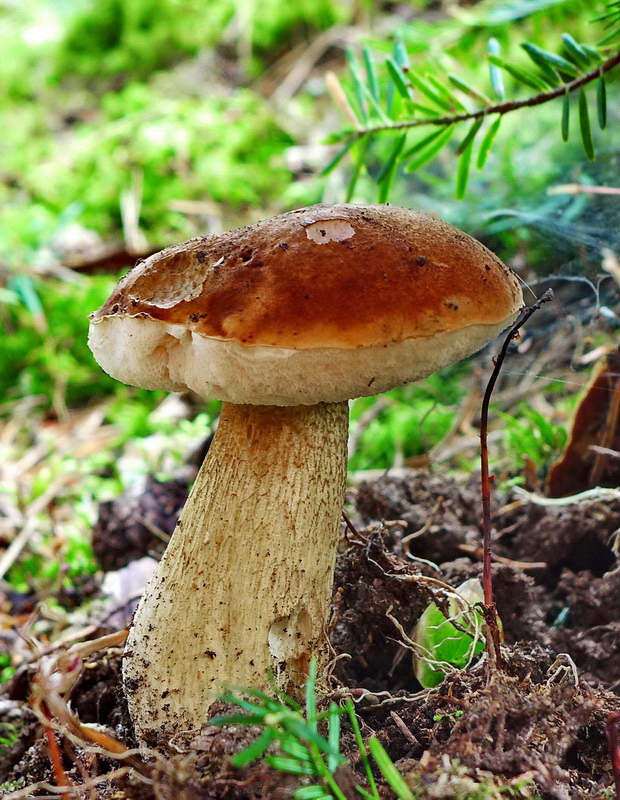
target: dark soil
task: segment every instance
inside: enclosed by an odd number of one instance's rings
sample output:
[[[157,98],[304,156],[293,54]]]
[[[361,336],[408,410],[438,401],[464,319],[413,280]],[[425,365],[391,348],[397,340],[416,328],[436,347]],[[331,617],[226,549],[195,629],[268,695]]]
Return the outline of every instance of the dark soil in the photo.
[[[495,592],[505,636],[502,672],[493,670],[485,656],[469,670],[450,675],[435,691],[421,693],[412,671],[411,656],[391,615],[408,634],[425,607],[434,599],[432,577],[454,586],[481,573],[477,489],[419,471],[404,479],[387,477],[358,489],[352,514],[357,533],[345,530],[336,569],[330,636],[334,654],[331,689],[324,701],[353,695],[364,736],[376,735],[421,800],[536,796],[544,800],[576,800],[612,798],[612,774],[605,734],[606,713],[620,709],[620,567],[611,545],[612,535],[620,526],[620,503],[543,507],[511,497],[494,499]],[[169,747],[164,757],[148,761],[148,783],[133,771],[98,786],[96,797],[137,800],[185,798],[236,800],[291,798],[300,781],[259,763],[239,770],[230,766],[230,756],[253,742],[260,730],[236,725],[208,726]],[[31,672],[24,666],[0,696],[0,726],[14,726],[11,745],[0,746],[0,782],[22,779],[26,785],[53,778],[41,727],[26,706]],[[96,723],[126,746],[135,746],[120,687],[120,657],[93,656],[72,694],[72,705],[83,723]],[[118,761],[99,758],[65,742],[65,768],[76,783],[119,767]],[[343,720],[342,748],[351,766],[341,768],[337,778],[347,798],[359,797],[353,785],[366,783],[352,733]],[[174,502],[159,511],[153,498],[167,493],[151,483],[149,501],[132,500],[158,528],[177,513]],[[109,554],[100,538],[100,563],[117,565],[123,514],[117,520],[110,505],[106,524],[115,534]],[[132,559],[153,549],[153,540],[129,527]],[[536,790],[525,790],[526,780],[533,781]]]

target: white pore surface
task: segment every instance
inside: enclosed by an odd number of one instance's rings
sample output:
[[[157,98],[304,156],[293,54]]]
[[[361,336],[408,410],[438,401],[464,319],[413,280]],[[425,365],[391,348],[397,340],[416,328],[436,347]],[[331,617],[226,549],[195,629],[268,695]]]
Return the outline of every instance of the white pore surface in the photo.
[[[192,390],[202,396],[237,403],[286,406],[341,401],[355,397],[373,395],[426,376],[477,351],[511,323],[517,314],[500,323],[492,325],[472,325],[455,332],[439,334],[429,338],[411,338],[398,343],[348,349],[340,348],[295,349],[243,344],[236,341],[207,337],[180,326],[149,319],[114,316],[90,324],[89,344],[98,362],[106,372],[119,381],[144,388],[177,391]]]

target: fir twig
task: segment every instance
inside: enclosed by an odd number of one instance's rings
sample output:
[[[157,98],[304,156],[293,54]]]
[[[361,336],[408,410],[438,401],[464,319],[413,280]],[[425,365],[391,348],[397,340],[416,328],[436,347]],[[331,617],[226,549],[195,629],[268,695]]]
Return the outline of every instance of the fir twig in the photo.
[[[573,80],[548,91],[520,100],[505,101],[466,113],[455,114],[433,117],[381,123],[370,126],[362,127],[350,132],[343,139],[351,138],[358,139],[373,134],[385,131],[402,130],[430,125],[437,126],[449,126],[469,120],[477,120],[493,114],[504,115],[523,108],[541,105],[563,96],[566,93],[571,93],[596,80],[620,64],[620,49],[595,68]]]

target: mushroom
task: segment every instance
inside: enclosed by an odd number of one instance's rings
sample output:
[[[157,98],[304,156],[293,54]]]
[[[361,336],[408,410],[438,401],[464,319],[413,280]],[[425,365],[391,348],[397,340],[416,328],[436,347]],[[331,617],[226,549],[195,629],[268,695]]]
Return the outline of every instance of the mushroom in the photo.
[[[349,399],[381,392],[428,375],[478,350],[514,320],[523,301],[515,275],[484,246],[464,233],[432,217],[397,207],[360,205],[319,205],[287,213],[226,234],[194,239],[151,256],[122,279],[108,301],[92,317],[89,345],[104,370],[121,381],[150,389],[187,390],[224,401],[215,438],[166,551],[137,609],[124,658],[124,685],[137,735],[150,743],[206,722],[208,708],[227,685],[265,687],[271,679],[283,690],[295,692],[304,682],[311,658],[325,659],[326,628],[345,482]]]

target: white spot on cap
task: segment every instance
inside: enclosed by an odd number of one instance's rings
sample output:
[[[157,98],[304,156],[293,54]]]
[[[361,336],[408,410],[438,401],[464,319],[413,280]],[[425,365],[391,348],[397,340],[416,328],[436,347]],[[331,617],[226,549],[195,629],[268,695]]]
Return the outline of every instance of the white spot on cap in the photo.
[[[330,219],[328,220],[321,220],[312,223],[306,227],[306,234],[309,239],[319,244],[326,244],[330,242],[338,242],[346,240],[355,235],[355,230],[348,221],[340,219]]]

